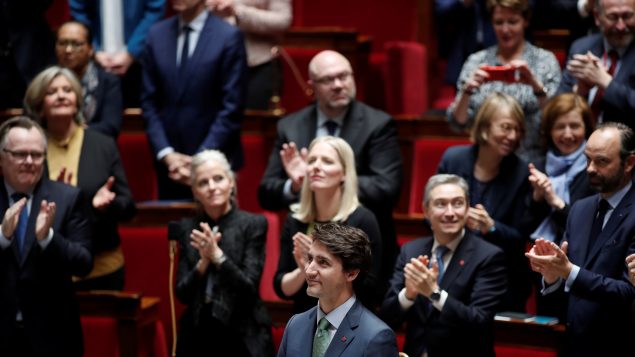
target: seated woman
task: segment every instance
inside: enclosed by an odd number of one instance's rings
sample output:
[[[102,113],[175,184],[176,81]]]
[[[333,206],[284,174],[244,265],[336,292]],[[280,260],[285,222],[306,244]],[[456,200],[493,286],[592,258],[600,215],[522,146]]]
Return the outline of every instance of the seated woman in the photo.
[[[374,307],[383,296],[382,284],[377,281],[381,267],[381,237],[376,219],[372,212],[360,205],[357,195],[357,177],[353,150],[343,139],[329,136],[315,138],[309,146],[306,175],[302,185],[299,204],[291,205],[292,214],[287,217],[281,234],[280,253],[278,268],[274,278],[274,288],[278,296],[284,299],[292,299],[294,303],[294,313],[303,312],[316,305],[317,299],[307,296],[304,269],[311,240],[310,236],[315,224],[327,222],[341,222],[360,229],[368,235],[371,242],[372,266],[368,275],[360,284],[355,286],[357,297],[367,306]]]
[[[501,247],[506,254],[509,277],[509,289],[503,309],[514,311],[524,311],[526,302],[530,289],[528,262],[524,256],[525,240],[518,228],[525,209],[524,202],[530,191],[527,164],[518,157],[515,152],[524,134],[524,119],[523,110],[512,96],[494,91],[485,101],[477,114],[471,137],[475,145],[451,147],[445,152],[437,169],[437,173],[455,174],[464,178],[469,184],[470,209],[466,226],[488,241]]]
[[[529,24],[530,9],[528,0],[487,0],[487,8],[490,13],[497,41],[496,45],[487,48],[471,55],[464,64],[457,85],[457,95],[447,112],[449,122],[455,129],[464,129],[472,126],[476,112],[487,97],[496,90],[510,95],[518,101],[524,111],[526,134],[518,152],[521,157],[528,161],[534,161],[541,153],[539,142],[540,109],[556,91],[562,78],[558,61],[551,52],[534,46],[525,39],[525,31]],[[487,66],[505,66],[513,72],[502,76],[497,76],[494,71],[487,71]]]
[[[526,217],[530,220],[529,227],[532,240],[541,237],[555,242],[559,245],[564,232],[570,206],[577,200],[586,197],[595,193],[589,185],[586,169],[587,160],[584,151],[586,140],[594,130],[593,115],[586,101],[578,95],[573,93],[564,93],[553,98],[544,108],[541,130],[546,148],[546,159],[534,163],[529,165],[529,181],[534,189],[529,201],[529,213]]]
[[[187,307],[180,321],[177,356],[200,356],[206,351],[219,356],[272,356],[274,352],[270,331],[271,323],[268,313],[259,296],[259,286],[265,258],[265,246],[267,230],[267,220],[262,216],[242,211],[235,206],[235,177],[226,158],[220,151],[208,150],[194,155],[191,164],[192,193],[198,208],[198,215],[193,218],[185,218],[178,222],[176,234],[179,238],[180,250],[176,289],[177,298]]]
[[[135,213],[135,206],[128,185],[117,147],[113,139],[98,132],[84,129],[82,87],[74,74],[70,69],[54,66],[39,73],[32,81],[27,89],[24,101],[26,112],[44,128],[47,134],[47,161],[49,177],[80,188],[84,195],[92,199],[94,220],[93,225],[93,251],[95,257],[93,270],[88,276],[76,282],[77,289],[84,290],[103,289],[122,290],[124,286],[124,258],[120,245],[120,239],[117,228],[118,222],[131,219]]]

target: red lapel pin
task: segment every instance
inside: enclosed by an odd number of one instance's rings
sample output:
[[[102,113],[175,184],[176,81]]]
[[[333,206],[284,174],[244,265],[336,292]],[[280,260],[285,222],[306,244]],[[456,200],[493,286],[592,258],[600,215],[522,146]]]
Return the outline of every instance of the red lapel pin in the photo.
[[[464,266],[465,262],[462,258],[459,262],[459,264],[460,266]]]
[[[341,339],[342,342],[346,342],[347,340],[347,339],[344,335]]]

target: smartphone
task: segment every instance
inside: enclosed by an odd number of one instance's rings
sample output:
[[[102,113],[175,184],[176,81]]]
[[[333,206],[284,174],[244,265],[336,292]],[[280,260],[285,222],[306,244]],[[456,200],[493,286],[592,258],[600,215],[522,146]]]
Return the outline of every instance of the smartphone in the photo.
[[[517,70],[509,66],[482,66],[481,69],[487,72],[489,75],[488,81],[500,81],[510,83],[514,83],[518,81],[518,77]]]

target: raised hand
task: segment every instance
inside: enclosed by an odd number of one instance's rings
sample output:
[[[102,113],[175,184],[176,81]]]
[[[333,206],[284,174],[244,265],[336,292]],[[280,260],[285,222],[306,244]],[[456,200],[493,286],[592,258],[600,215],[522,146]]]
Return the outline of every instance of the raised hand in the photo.
[[[67,173],[67,171],[66,167],[62,167],[58,176],[56,180],[59,182],[65,183],[67,184],[71,184],[73,174],[69,169]]]
[[[110,176],[106,182],[97,192],[93,197],[92,204],[95,209],[102,210],[106,209],[115,199],[116,195],[112,190],[115,180],[114,176]]]
[[[307,261],[307,255],[310,248],[312,242],[310,237],[303,233],[297,232],[293,237],[293,255],[296,263],[299,268],[304,271]]]
[[[485,208],[482,204],[477,204],[473,207],[470,207],[468,211],[468,216],[466,224],[469,228],[476,231],[480,231],[483,235],[488,233],[493,226],[494,228],[495,222],[491,217]]]
[[[8,208],[5,212],[5,214],[2,220],[2,233],[5,238],[11,240],[13,236],[18,223],[19,219],[22,209],[25,209],[27,198],[23,197]]]
[[[292,191],[296,193],[300,191],[303,180],[306,175],[308,150],[304,147],[299,151],[294,142],[284,143],[280,152],[280,157],[288,177],[290,178],[292,185]]]
[[[42,200],[40,205],[40,209],[38,215],[36,219],[35,234],[38,241],[40,241],[46,238],[53,224],[55,218],[56,206],[55,202],[47,202],[46,200]]]

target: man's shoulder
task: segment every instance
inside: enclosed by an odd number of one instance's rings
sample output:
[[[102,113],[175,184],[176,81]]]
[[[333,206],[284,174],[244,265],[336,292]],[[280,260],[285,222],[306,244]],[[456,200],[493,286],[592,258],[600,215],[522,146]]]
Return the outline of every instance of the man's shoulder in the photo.
[[[46,190],[48,194],[51,198],[66,198],[73,199],[80,195],[80,189],[76,187],[63,183],[57,181],[53,181],[47,178],[43,178],[39,186],[39,190]]]
[[[177,16],[175,15],[161,20],[152,25],[148,33],[149,38],[151,37],[150,36],[156,33],[162,33],[166,31],[172,27],[178,20]]]
[[[389,114],[379,109],[370,106],[360,101],[354,100],[351,103],[352,116],[360,118],[369,122],[370,123],[384,124],[392,120],[392,116]]]
[[[574,54],[581,53],[585,52],[591,48],[602,42],[602,34],[592,34],[578,39],[572,43],[570,52]]]
[[[295,112],[289,114],[280,119],[279,124],[281,126],[287,126],[298,125],[303,124],[303,121],[307,118],[312,116],[316,116],[316,104],[314,103],[307,106]]]

